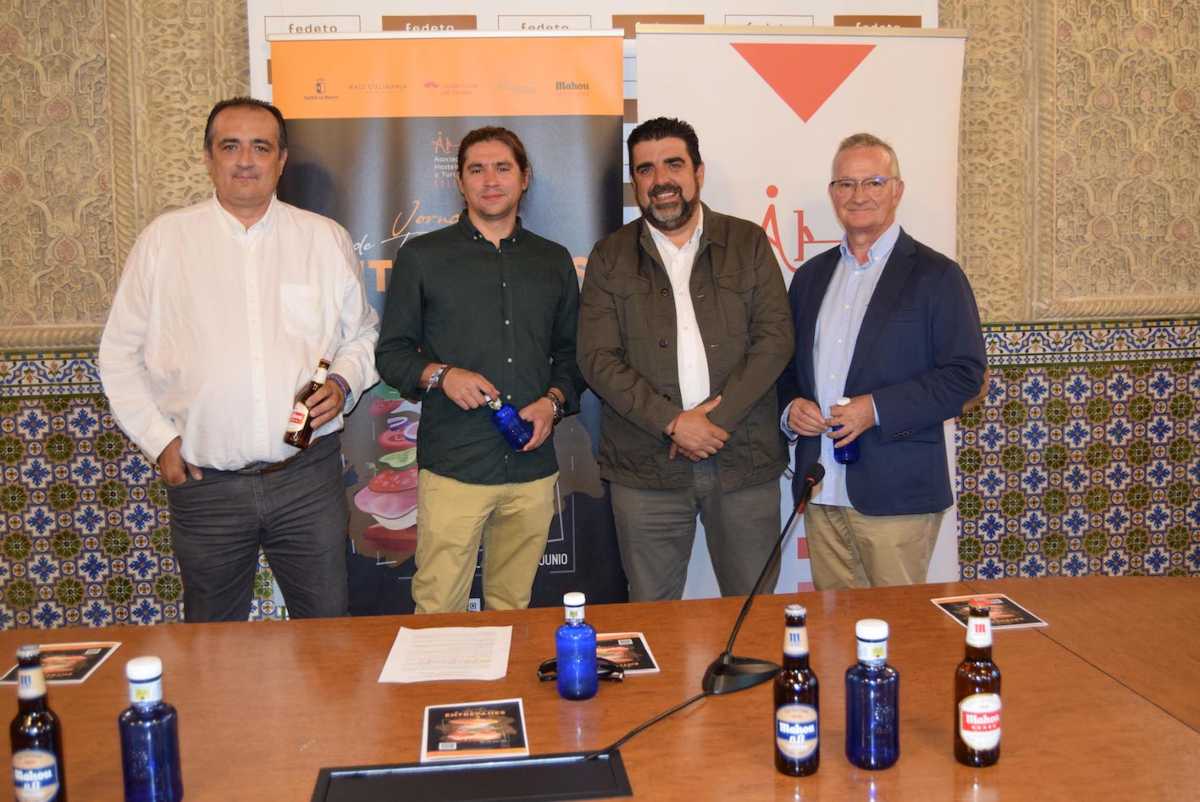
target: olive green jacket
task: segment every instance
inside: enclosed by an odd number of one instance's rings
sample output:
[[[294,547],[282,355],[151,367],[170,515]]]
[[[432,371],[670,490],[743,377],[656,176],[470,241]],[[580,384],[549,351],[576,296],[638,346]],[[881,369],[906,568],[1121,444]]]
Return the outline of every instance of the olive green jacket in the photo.
[[[647,227],[639,217],[596,244],[589,258],[581,293],[577,356],[584,378],[604,402],[599,462],[602,477],[633,488],[668,489],[689,486],[692,481],[691,463],[684,457],[669,460],[669,440],[663,431],[682,409],[676,353],[676,314],[670,281]],[[780,269],[762,228],[748,221],[717,213],[703,207],[703,231],[690,279],[691,295],[707,356],[711,395],[723,398],[708,418],[732,435],[715,457],[722,489],[729,490],[777,479],[788,463],[774,385],[793,354],[794,335],[787,295]]]

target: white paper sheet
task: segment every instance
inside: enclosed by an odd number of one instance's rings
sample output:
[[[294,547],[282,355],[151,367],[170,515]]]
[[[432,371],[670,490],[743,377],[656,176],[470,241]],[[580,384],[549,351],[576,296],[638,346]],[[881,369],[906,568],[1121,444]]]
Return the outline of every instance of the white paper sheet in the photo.
[[[446,680],[495,680],[506,676],[512,630],[511,626],[498,627],[450,627],[413,629],[402,627],[396,637],[379,677],[379,682],[394,682],[401,683]]]

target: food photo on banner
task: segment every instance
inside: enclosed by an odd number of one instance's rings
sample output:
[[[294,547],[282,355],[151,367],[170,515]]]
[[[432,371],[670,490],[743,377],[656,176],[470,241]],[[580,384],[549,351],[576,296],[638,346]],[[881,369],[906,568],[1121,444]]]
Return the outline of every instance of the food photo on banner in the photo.
[[[277,192],[282,200],[331,217],[347,228],[356,246],[369,302],[382,314],[393,257],[411,239],[456,223],[465,205],[456,184],[458,143],[467,132],[484,125],[509,127],[523,139],[532,165],[532,182],[519,210],[524,227],[564,245],[573,256],[579,279],[592,243],[621,225],[622,161],[621,43],[616,36],[474,35],[392,36],[340,39],[305,37],[272,42],[273,99],[288,120],[289,160]],[[360,399],[343,432],[346,486],[351,510],[350,604],[354,614],[411,613],[411,587],[417,538],[420,402],[381,382]],[[609,502],[597,468],[599,409],[596,399],[586,392],[580,414],[567,418],[554,432],[559,471],[554,517],[533,590],[531,605],[558,605],[565,591],[582,590],[595,603],[622,601],[627,598]],[[470,598],[473,609],[482,597],[478,564]]]

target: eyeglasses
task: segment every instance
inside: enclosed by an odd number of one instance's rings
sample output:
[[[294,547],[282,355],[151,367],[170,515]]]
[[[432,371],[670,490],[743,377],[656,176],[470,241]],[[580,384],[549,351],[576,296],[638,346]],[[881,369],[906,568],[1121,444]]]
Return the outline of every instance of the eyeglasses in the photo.
[[[898,176],[873,176],[859,180],[847,178],[841,178],[830,181],[829,186],[836,196],[843,197],[852,196],[860,186],[866,196],[875,197],[881,195],[888,182],[901,180]]]
[[[624,679],[624,670],[620,665],[606,658],[596,657],[598,679],[619,682]],[[548,681],[557,679],[557,661],[554,657],[542,662],[537,669],[537,674],[540,681]]]

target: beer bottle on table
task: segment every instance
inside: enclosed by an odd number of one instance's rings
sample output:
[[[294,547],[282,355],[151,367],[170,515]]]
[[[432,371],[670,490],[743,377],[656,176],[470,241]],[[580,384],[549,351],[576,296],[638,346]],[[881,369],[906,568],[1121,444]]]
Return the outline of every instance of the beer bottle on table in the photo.
[[[126,675],[129,682],[130,706],[118,717],[125,796],[125,802],[182,802],[183,792],[178,741],[178,716],[174,707],[163,701],[162,682],[162,663],[159,657],[148,656],[131,659],[126,665]]]
[[[596,653],[597,639],[595,629],[586,622],[584,615],[585,595],[580,592],[569,592],[564,595],[565,621],[556,632],[557,690],[563,698],[571,700],[583,700],[591,698],[597,693],[598,687],[597,657]]]
[[[313,431],[312,426],[312,421],[307,403],[307,399],[325,383],[330,362],[325,359],[321,359],[310,383],[297,394],[284,436],[284,442],[297,448],[304,449],[310,444]]]
[[[785,607],[785,631],[782,669],[774,679],[775,766],[781,773],[792,776],[804,776],[814,774],[819,766],[819,688],[817,676],[809,665],[809,653],[806,626],[806,608],[796,603]]]
[[[846,709],[845,751],[848,761],[859,768],[876,770],[891,767],[899,759],[899,672],[887,663],[887,650],[889,631],[888,622],[878,619],[861,619],[856,624],[858,662],[847,670],[845,677]]]
[[[990,617],[990,604],[987,599],[974,599],[969,602],[969,613],[966,637],[965,657],[957,668],[955,676],[955,756],[958,762],[973,767],[991,766],[998,761],[1000,753],[1001,725],[1001,673],[992,660],[992,629]]]
[[[16,802],[67,802],[61,735],[61,726],[58,718],[48,705],[46,686],[38,645],[24,645],[17,650],[18,670],[18,712],[10,726],[13,774]]]

